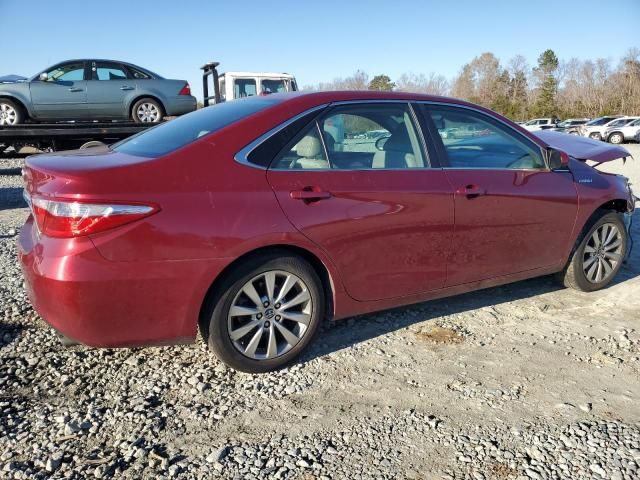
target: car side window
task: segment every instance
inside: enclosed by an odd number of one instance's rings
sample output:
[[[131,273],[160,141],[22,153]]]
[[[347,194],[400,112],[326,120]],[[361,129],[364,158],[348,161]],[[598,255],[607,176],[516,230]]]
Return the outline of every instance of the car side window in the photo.
[[[329,169],[330,165],[327,158],[324,145],[320,137],[320,133],[317,122],[313,122],[311,126],[307,127],[302,134],[297,136],[292,145],[286,147],[278,156],[271,168],[288,170],[293,169],[299,170],[320,169]]]
[[[539,147],[531,141],[485,114],[464,108],[429,105],[426,109],[426,114],[434,123],[444,146],[449,168],[498,169],[545,169],[546,165]]]
[[[53,82],[58,81],[79,81],[84,80],[84,62],[75,62],[57,66],[47,73],[47,81]]]
[[[242,98],[257,95],[257,88],[255,79],[236,79],[234,82],[234,98]]]
[[[127,73],[123,66],[118,64],[102,62],[92,62],[91,67],[92,75],[94,80],[99,80],[103,81],[116,80],[120,81],[128,78]]]
[[[128,66],[128,68],[135,79],[149,79],[150,77],[149,75],[131,66]]]
[[[409,106],[401,102],[400,104],[340,106],[332,109],[307,128],[291,142],[277,158],[271,167],[278,169],[344,169],[348,170],[425,168],[425,158]]]

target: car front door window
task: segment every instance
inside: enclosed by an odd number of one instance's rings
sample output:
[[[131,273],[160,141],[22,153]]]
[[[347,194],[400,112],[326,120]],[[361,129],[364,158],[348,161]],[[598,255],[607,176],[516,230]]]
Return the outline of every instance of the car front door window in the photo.
[[[546,168],[540,148],[514,131],[483,114],[475,111],[456,107],[434,107],[429,109],[428,114],[436,125],[443,144],[447,159],[449,168],[500,169],[541,169]],[[444,135],[443,132],[456,128],[456,136]]]
[[[84,65],[81,61],[77,63],[72,63],[58,66],[47,73],[47,81],[53,82],[58,81],[79,81],[84,80]]]

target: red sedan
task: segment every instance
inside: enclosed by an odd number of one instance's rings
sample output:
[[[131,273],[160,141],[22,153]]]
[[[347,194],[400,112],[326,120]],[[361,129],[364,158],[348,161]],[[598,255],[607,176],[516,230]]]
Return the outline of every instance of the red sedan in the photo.
[[[25,168],[25,196],[33,209],[19,237],[19,254],[31,302],[43,318],[66,338],[99,348],[192,342],[200,330],[218,356],[236,369],[253,372],[269,371],[292,361],[309,343],[322,320],[345,317],[558,272],[565,284],[588,292],[608,285],[620,269],[627,250],[628,235],[625,220],[634,207],[634,197],[624,177],[599,172],[585,163],[586,158],[600,162],[629,155],[623,148],[552,132],[530,133],[496,113],[462,101],[421,95],[367,92],[323,92],[274,95],[244,99],[202,109],[108,147],[30,157]],[[455,139],[441,133],[456,128]]]

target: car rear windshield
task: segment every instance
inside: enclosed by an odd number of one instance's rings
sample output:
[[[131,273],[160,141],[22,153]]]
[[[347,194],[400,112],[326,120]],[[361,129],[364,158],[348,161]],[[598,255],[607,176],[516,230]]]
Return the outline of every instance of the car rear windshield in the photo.
[[[202,137],[269,107],[281,101],[272,97],[253,97],[219,104],[199,110],[162,124],[121,141],[111,146],[112,150],[136,156],[149,157],[153,158],[164,155],[188,144]]]

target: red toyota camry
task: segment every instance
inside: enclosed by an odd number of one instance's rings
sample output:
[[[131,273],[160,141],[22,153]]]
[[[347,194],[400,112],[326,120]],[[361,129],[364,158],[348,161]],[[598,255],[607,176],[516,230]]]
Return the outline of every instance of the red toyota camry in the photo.
[[[253,372],[269,371],[288,363],[307,346],[324,318],[341,318],[557,272],[566,285],[588,292],[606,286],[620,269],[627,250],[628,234],[625,220],[634,207],[634,199],[625,177],[599,172],[585,161],[604,162],[629,155],[622,147],[553,132],[529,133],[500,115],[460,100],[411,94],[364,92],[326,92],[273,95],[232,101],[194,112],[108,147],[29,157],[25,170],[25,197],[33,210],[19,237],[19,254],[31,302],[43,318],[67,339],[100,348],[190,342],[201,331],[213,351],[233,368]]]

